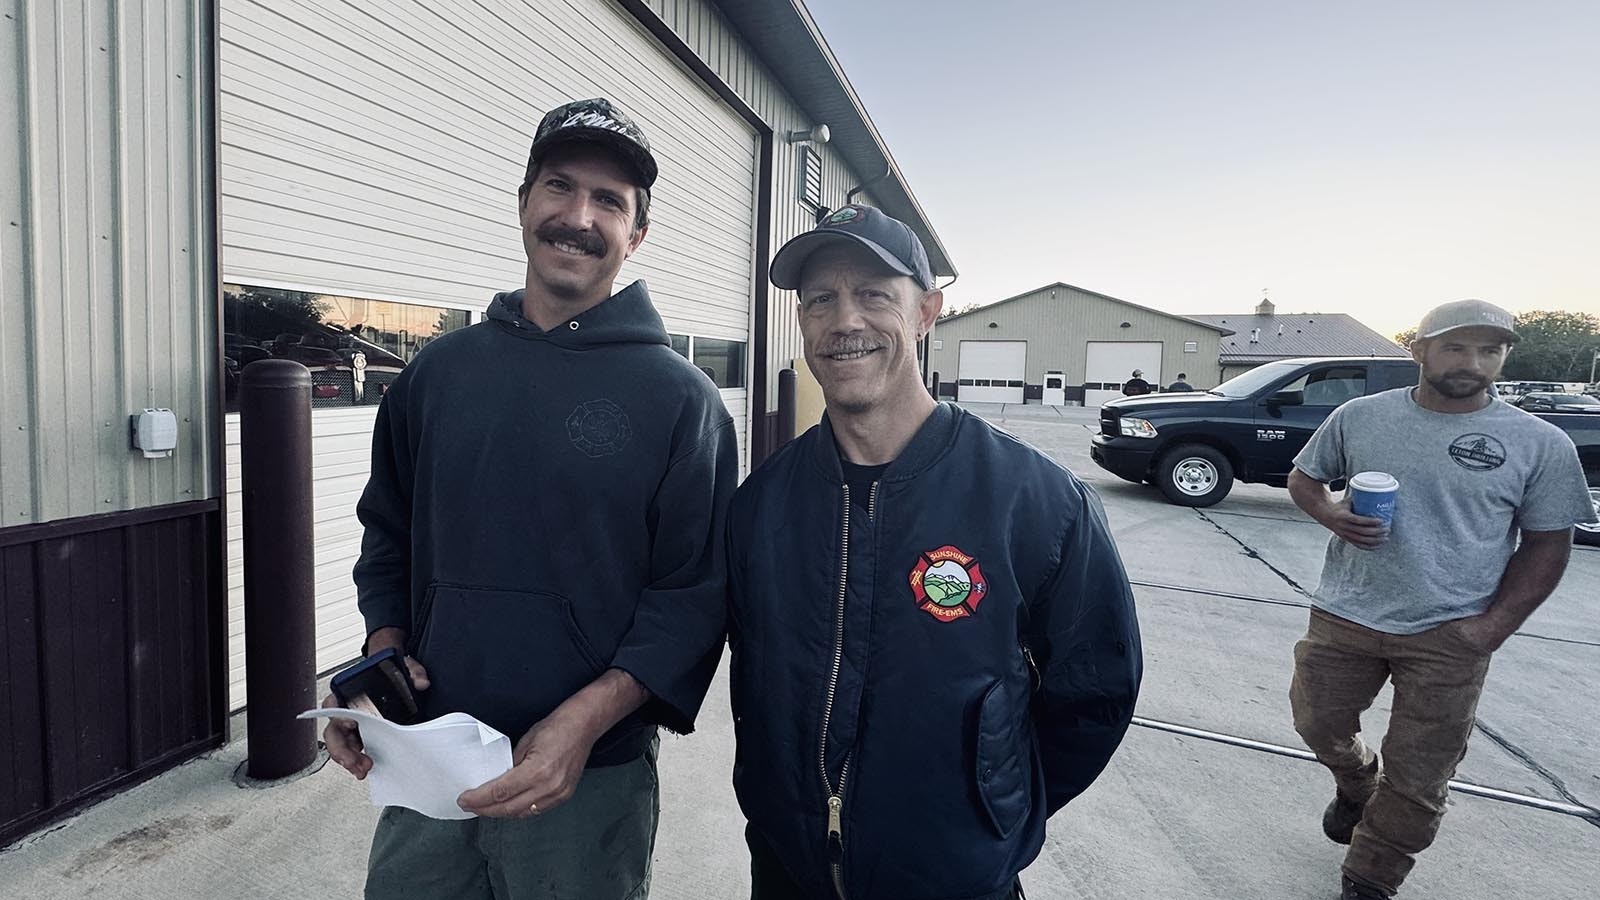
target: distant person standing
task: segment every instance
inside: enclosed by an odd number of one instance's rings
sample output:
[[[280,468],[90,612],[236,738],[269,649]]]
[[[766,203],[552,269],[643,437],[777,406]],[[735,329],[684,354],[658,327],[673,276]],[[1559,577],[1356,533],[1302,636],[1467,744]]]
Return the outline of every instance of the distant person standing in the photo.
[[[1464,755],[1491,655],[1556,588],[1569,561],[1573,524],[1595,521],[1580,462],[1571,440],[1560,429],[1488,395],[1516,338],[1511,314],[1484,301],[1466,300],[1442,305],[1424,316],[1410,351],[1421,367],[1420,385],[1354,399],[1335,410],[1296,458],[1288,489],[1298,506],[1333,533],[1306,635],[1297,645],[1290,697],[1296,730],[1336,779],[1336,796],[1322,815],[1328,838],[1350,846],[1343,863],[1342,900],[1378,900],[1394,896],[1422,850],[1432,844],[1445,810],[1449,780]],[[1380,471],[1399,480],[1393,522],[1358,515],[1329,495],[1327,482]],[[1394,682],[1394,702],[1380,757],[1360,739],[1360,718],[1388,679]]]
[[[1152,393],[1153,386],[1142,378],[1142,370],[1136,369],[1132,373],[1132,377],[1123,386],[1122,393],[1126,396],[1138,396]]]
[[[1186,373],[1179,373],[1176,381],[1171,384],[1166,388],[1166,392],[1191,392],[1195,390],[1186,380],[1187,376]]]

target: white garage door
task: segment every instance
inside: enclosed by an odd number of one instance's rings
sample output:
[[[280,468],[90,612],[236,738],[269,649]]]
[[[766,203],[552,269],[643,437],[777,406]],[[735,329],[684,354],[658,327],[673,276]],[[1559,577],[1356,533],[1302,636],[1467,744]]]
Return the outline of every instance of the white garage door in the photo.
[[[1143,378],[1154,387],[1161,385],[1161,369],[1163,346],[1162,342],[1088,342],[1085,382],[1085,406],[1097,407],[1108,400],[1122,396],[1122,384],[1131,378],[1132,370],[1143,370]]]
[[[757,137],[755,133],[616,4],[589,0],[375,4],[361,0],[222,0],[220,17],[223,267],[228,282],[481,310],[493,292],[521,285],[526,264],[514,205],[532,133],[545,111],[569,99],[610,97],[646,129],[660,165],[647,241],[622,269],[622,283],[643,277],[670,332],[749,345],[753,287]],[[360,548],[354,504],[365,479],[372,410],[315,414],[318,665],[323,670],[356,656],[364,633],[349,573]],[[244,703],[241,547],[237,527],[230,529],[230,693],[234,708]],[[738,420],[741,451],[747,434],[746,370],[722,396]],[[237,463],[237,447],[230,447],[230,472]]]
[[[962,401],[1024,403],[1024,379],[1027,345],[1025,341],[961,341],[959,347],[957,398]]]

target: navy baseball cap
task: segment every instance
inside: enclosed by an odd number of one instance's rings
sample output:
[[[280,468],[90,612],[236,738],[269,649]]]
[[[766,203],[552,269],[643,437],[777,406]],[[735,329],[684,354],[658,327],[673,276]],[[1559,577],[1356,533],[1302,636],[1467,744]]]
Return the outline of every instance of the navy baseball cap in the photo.
[[[642,188],[650,188],[657,177],[658,169],[648,141],[641,128],[606,99],[596,98],[570,102],[551,110],[541,121],[530,149],[525,181],[530,180],[542,157],[555,146],[585,142],[601,145],[615,151],[636,170]]]
[[[805,263],[813,253],[825,246],[842,241],[852,241],[869,249],[894,271],[912,278],[925,290],[934,290],[934,277],[923,245],[909,226],[870,206],[847,205],[831,213],[815,229],[797,236],[783,245],[774,258],[769,273],[772,284],[780,289],[797,290]]]

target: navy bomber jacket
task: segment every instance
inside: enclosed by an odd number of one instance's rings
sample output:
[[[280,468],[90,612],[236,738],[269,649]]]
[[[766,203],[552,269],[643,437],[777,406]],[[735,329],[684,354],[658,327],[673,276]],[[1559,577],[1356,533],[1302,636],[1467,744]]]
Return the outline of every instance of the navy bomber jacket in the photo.
[[[735,494],[728,521],[733,707],[738,743],[734,786],[749,822],[811,895],[932,900],[978,897],[1000,890],[1040,852],[1047,818],[1096,780],[1130,723],[1142,671],[1141,647],[1129,583],[1096,495],[1065,469],[1016,439],[952,405],[941,404],[871,490],[868,515],[855,517],[827,419],[771,457]]]

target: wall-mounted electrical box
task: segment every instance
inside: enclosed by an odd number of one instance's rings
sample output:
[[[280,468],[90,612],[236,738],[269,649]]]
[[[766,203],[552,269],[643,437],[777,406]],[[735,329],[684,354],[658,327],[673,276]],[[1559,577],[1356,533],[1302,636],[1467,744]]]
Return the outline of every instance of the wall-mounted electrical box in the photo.
[[[131,416],[132,447],[142,451],[145,458],[155,458],[170,457],[177,445],[178,426],[175,414],[169,409],[146,409]]]

